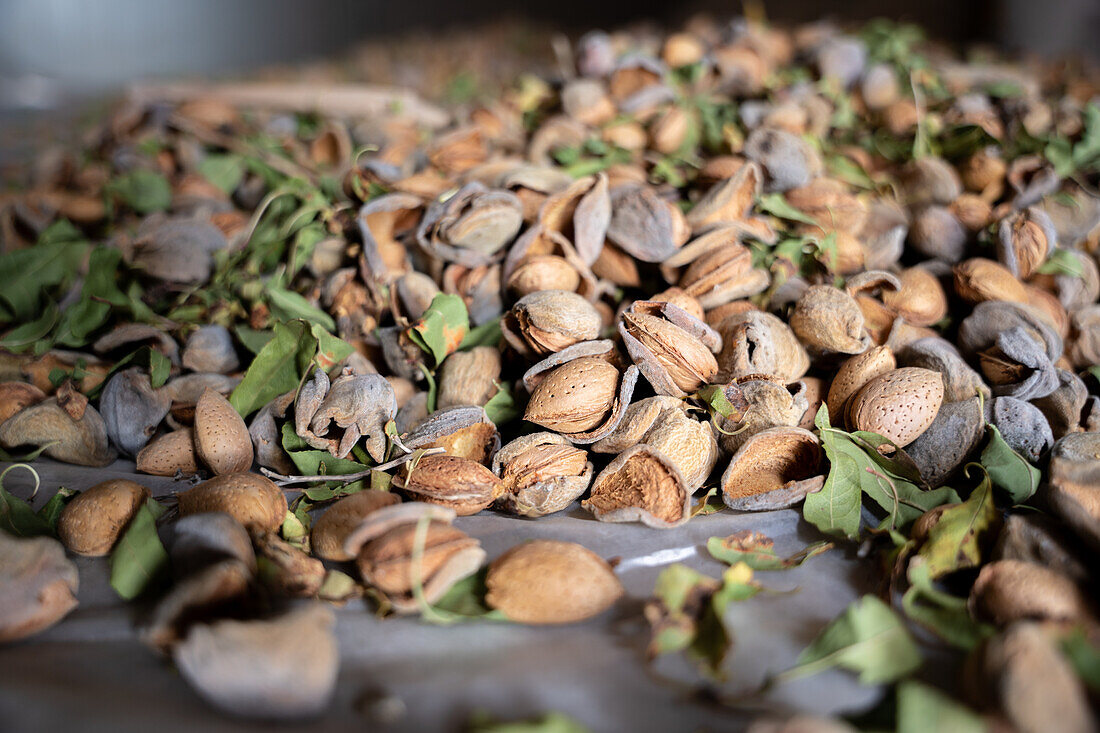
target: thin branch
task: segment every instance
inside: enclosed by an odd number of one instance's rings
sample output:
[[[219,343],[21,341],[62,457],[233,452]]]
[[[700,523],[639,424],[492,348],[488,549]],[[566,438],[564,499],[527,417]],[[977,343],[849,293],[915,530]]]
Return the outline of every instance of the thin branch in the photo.
[[[339,481],[346,484],[361,479],[369,477],[373,471],[383,471],[397,467],[411,460],[418,453],[409,453],[398,458],[360,472],[347,474],[299,475],[282,475],[261,466],[261,473],[270,479],[277,485],[281,487],[304,483]],[[418,455],[431,455],[446,452],[443,447],[423,449]]]

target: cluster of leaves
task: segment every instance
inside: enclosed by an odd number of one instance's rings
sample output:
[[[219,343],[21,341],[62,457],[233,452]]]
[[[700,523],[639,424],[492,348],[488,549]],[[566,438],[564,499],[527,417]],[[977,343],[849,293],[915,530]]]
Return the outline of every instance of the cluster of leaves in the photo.
[[[631,161],[633,155],[628,151],[593,136],[579,145],[556,148],[553,153],[554,160],[572,177],[579,178],[597,173],[617,164],[624,164]]]

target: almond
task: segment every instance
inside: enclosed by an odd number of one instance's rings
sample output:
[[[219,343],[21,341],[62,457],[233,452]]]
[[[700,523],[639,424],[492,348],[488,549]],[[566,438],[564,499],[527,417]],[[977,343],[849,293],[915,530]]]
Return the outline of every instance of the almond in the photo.
[[[604,421],[614,406],[620,375],[619,370],[602,358],[589,356],[570,361],[554,369],[535,387],[524,415],[525,419],[551,430],[564,433],[576,433],[594,429]]]
[[[207,512],[225,512],[251,531],[266,532],[276,531],[281,526],[287,514],[287,502],[281,489],[263,475],[247,472],[221,474],[177,494],[180,517]]]
[[[893,310],[907,322],[916,326],[931,326],[946,317],[948,306],[946,296],[938,278],[926,269],[921,267],[913,267],[903,271],[898,277],[901,286],[895,290],[885,290],[882,295],[882,300],[885,305]]]
[[[488,605],[500,611],[512,621],[529,624],[565,624],[578,622],[595,616],[607,610],[623,595],[622,585],[609,564],[590,550],[576,543],[546,540],[535,540],[514,547],[491,564],[486,579]]]
[[[136,467],[139,472],[159,476],[175,476],[179,471],[188,476],[199,472],[196,460],[193,432],[191,428],[185,428],[164,435],[150,442],[136,456]]]
[[[207,387],[200,397],[195,409],[194,434],[196,453],[200,460],[216,474],[225,474],[246,471],[251,467],[253,460],[253,447],[247,428],[242,418],[223,395]]]
[[[75,497],[65,506],[59,518],[57,528],[59,538],[68,550],[80,555],[95,557],[108,555],[131,520],[151,493],[149,489],[133,481],[122,479],[113,479],[96,484]]]
[[[1002,560],[985,564],[972,588],[969,603],[973,616],[1001,625],[1027,619],[1041,619],[1059,621],[1082,621],[1090,618],[1087,601],[1072,581],[1042,565],[1016,560]]]
[[[678,469],[671,459],[646,444],[639,444],[625,451],[609,464],[594,481],[589,498],[581,503],[601,521],[618,522],[639,521],[654,528],[670,528],[685,522],[690,517],[690,493]]]
[[[886,346],[878,346],[850,358],[842,364],[832,382],[826,399],[831,421],[835,424],[842,424],[848,400],[868,382],[874,378],[897,368],[896,360],[891,349]]]
[[[2,382],[0,386],[0,424],[23,409],[46,399],[46,394],[36,386],[25,382]]]
[[[472,515],[488,507],[505,491],[499,478],[483,465],[468,459],[446,454],[424,456],[408,469],[407,475],[394,477],[394,485],[416,500],[450,507],[460,516]]]
[[[954,286],[957,294],[966,301],[974,304],[988,300],[1000,300],[1023,303],[1027,301],[1027,288],[1005,267],[999,263],[985,258],[971,258],[953,266]]]
[[[84,466],[101,467],[109,464],[118,456],[110,447],[105,424],[99,413],[89,405],[79,419],[74,419],[54,398],[29,406],[14,415],[0,425],[0,445],[9,449],[25,446],[46,447],[43,454],[60,461]]]
[[[926,430],[933,422],[943,401],[944,389],[942,376],[938,372],[916,367],[905,367],[877,376],[862,387],[851,400],[848,412],[848,424],[852,429],[873,432],[884,436],[900,447],[908,445]]]
[[[366,516],[377,509],[399,503],[400,499],[396,494],[374,490],[364,490],[338,500],[321,515],[313,525],[310,536],[310,542],[313,553],[324,560],[343,561],[354,559],[352,555],[344,551],[344,543],[349,533],[359,525]]]
[[[823,285],[816,285],[808,288],[798,300],[790,319],[790,327],[804,344],[822,351],[854,354],[864,350],[863,336],[863,316],[859,306],[851,296],[839,289]]]
[[[66,616],[77,604],[76,594],[79,584],[77,567],[66,555],[61,543],[49,537],[18,538],[5,532],[0,532],[0,643],[21,639],[48,628]]]

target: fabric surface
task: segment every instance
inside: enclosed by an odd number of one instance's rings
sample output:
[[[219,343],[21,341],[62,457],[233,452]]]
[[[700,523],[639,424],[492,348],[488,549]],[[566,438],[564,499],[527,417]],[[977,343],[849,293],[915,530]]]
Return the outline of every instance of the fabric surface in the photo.
[[[650,529],[640,525],[599,523],[577,505],[559,514],[530,521],[488,511],[456,520],[456,525],[481,541],[491,560],[523,540],[541,538],[577,541],[607,559],[619,558],[617,570],[627,594],[609,613],[584,623],[560,627],[533,627],[485,622],[439,627],[411,618],[375,618],[364,601],[352,601],[336,610],[341,663],[335,698],[324,718],[299,725],[279,726],[280,730],[340,731],[347,730],[419,731],[460,730],[478,712],[499,720],[529,719],[554,710],[568,714],[595,731],[740,730],[757,712],[799,709],[823,714],[856,710],[873,703],[880,691],[858,685],[852,675],[833,671],[777,686],[764,697],[745,698],[742,708],[718,706],[699,693],[709,686],[679,654],[645,663],[649,631],[641,610],[662,568],[677,561],[717,577],[725,566],[706,554],[705,540],[743,530],[764,532],[783,556],[822,538],[793,510],[753,513],[720,512],[696,518],[675,530]],[[0,731],[64,730],[130,732],[267,730],[268,724],[230,719],[206,705],[166,660],[138,642],[135,628],[147,608],[122,603],[110,587],[107,559],[75,558],[80,573],[79,606],[58,625],[30,639],[0,647]],[[871,590],[872,571],[847,548],[835,548],[795,569],[757,574],[761,583],[774,590],[730,606],[726,622],[736,641],[727,663],[728,679],[712,688],[727,696],[752,690],[769,674],[791,667],[800,651],[856,597]],[[135,474],[132,463],[122,461],[99,471],[44,460],[34,464],[43,481],[33,505],[40,507],[61,485],[81,490],[108,478],[131,478],[147,485],[161,498],[187,486],[172,480]],[[34,481],[27,471],[12,471],[4,485],[19,497],[29,497]]]

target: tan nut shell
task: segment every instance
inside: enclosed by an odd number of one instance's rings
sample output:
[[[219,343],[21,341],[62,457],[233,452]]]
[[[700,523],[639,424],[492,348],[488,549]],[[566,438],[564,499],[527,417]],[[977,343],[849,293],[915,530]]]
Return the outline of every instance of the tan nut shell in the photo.
[[[1002,560],[985,564],[972,588],[969,603],[972,615],[1002,625],[1025,619],[1080,621],[1090,618],[1087,601],[1072,581],[1042,565],[1016,560]]]
[[[645,443],[668,457],[680,472],[690,492],[701,487],[709,476],[718,459],[718,445],[710,424],[695,420],[682,410],[668,410],[658,420],[646,436]]]
[[[863,386],[849,402],[847,422],[852,429],[877,433],[889,439],[897,446],[904,447],[921,435],[934,421],[943,400],[944,388],[942,375],[937,372],[917,367],[906,367],[879,375]]]
[[[463,405],[483,405],[496,393],[501,372],[501,360],[500,353],[495,347],[482,346],[463,352],[456,352],[447,357],[442,366],[439,378],[439,387],[437,409]]]
[[[46,399],[46,394],[36,386],[25,382],[2,382],[0,386],[0,424],[23,409]]]
[[[80,555],[95,557],[108,555],[131,520],[151,493],[149,489],[135,482],[124,479],[113,479],[96,484],[73,498],[64,508],[59,518],[57,528],[59,538],[68,550]]]
[[[461,457],[443,454],[423,456],[406,475],[394,477],[394,485],[415,500],[450,507],[460,516],[472,515],[490,506],[504,491],[500,479],[491,471],[480,463]]]
[[[837,425],[842,424],[846,407],[850,398],[872,379],[897,368],[896,359],[891,349],[886,346],[878,346],[851,357],[841,365],[831,384],[826,401],[832,424]]]
[[[668,410],[683,410],[685,406],[683,400],[674,397],[658,395],[633,402],[627,407],[623,419],[612,433],[592,444],[592,452],[616,454],[645,441],[645,437]]]
[[[828,286],[816,285],[808,288],[798,300],[790,319],[790,326],[804,344],[822,351],[854,354],[864,350],[863,331],[863,314],[855,300],[844,291]]]
[[[811,431],[794,427],[775,427],[758,433],[748,440],[732,458],[721,480],[723,499],[727,506],[737,510],[766,510],[786,507],[798,502],[808,493],[821,487],[823,480],[820,470],[823,455],[819,439]]]
[[[593,467],[585,450],[575,447],[563,436],[548,432],[538,432],[518,437],[503,447],[493,458],[493,470],[500,476],[505,490],[498,502],[502,508],[523,516],[541,516],[563,510],[569,506],[587,490],[593,475]]]
[[[359,526],[367,515],[378,509],[399,503],[400,499],[397,495],[385,491],[365,490],[339,499],[321,515],[312,526],[310,537],[310,545],[314,554],[321,559],[336,561],[346,561],[354,558],[344,550],[344,544],[348,535]]]
[[[616,368],[600,357],[582,357],[559,366],[549,373],[534,389],[524,415],[525,419],[551,430],[564,433],[575,433],[591,430],[601,424],[613,407],[619,384],[620,373]]]
[[[195,452],[192,428],[188,427],[164,435],[150,442],[136,456],[136,467],[139,472],[159,476],[174,476],[179,472],[188,475],[198,473],[197,458]]]
[[[1001,300],[1022,303],[1027,302],[1027,288],[1005,267],[996,261],[984,258],[972,258],[955,265],[953,269],[954,285],[957,294],[966,301],[973,304],[989,300]]]
[[[898,277],[901,286],[895,290],[885,290],[882,295],[882,300],[885,305],[892,309],[909,323],[916,326],[930,326],[942,320],[947,314],[948,305],[945,293],[938,278],[926,269],[921,267],[913,267],[903,271]]]
[[[21,639],[39,632],[58,622],[77,605],[76,593],[79,583],[76,565],[66,557],[64,549],[60,543],[48,537],[18,538],[0,531],[0,643]]]
[[[263,475],[247,472],[220,474],[177,495],[180,516],[219,511],[227,513],[251,531],[272,532],[280,528],[287,514],[287,501],[281,489]]]
[[[590,550],[576,543],[547,540],[534,540],[512,548],[490,565],[486,580],[487,591],[486,600],[489,606],[500,611],[512,621],[529,624],[565,624],[578,622],[595,616],[607,610],[623,595],[622,585],[609,564]]]
[[[601,521],[616,522],[639,521],[647,526],[665,529],[677,526],[687,521],[690,515],[690,493],[674,461],[648,445],[639,444],[623,452],[604,469],[594,481],[589,498],[581,503]]]
[[[200,397],[195,408],[194,435],[196,454],[215,474],[225,474],[246,471],[251,467],[253,460],[253,449],[250,435],[242,418],[223,395],[211,389],[207,388]]]

